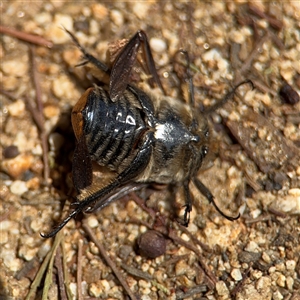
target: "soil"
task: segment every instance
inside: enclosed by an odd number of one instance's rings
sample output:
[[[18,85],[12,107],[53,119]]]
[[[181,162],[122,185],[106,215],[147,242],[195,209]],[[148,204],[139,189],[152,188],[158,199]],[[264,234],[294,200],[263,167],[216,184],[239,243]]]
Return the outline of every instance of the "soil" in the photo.
[[[0,199],[0,299],[241,299],[300,299],[300,34],[300,1],[256,2],[163,2],[145,1],[141,2],[51,1],[3,1],[1,5],[1,32],[0,59],[1,82]],[[71,110],[85,90],[97,82],[87,67],[76,67],[82,60],[80,51],[63,28],[73,33],[86,50],[110,66],[116,51],[140,29],[147,34],[161,82],[168,96],[188,101],[187,74],[186,62],[177,51],[183,49],[189,53],[190,71],[194,85],[195,110],[204,111],[203,118],[208,118],[211,139],[208,157],[197,177],[210,189],[220,210],[231,216],[241,214],[239,219],[232,222],[223,217],[191,183],[194,200],[189,226],[185,229],[178,221],[183,215],[183,190],[163,187],[146,188],[123,197],[96,213],[82,214],[71,220],[54,238],[45,239],[39,234],[49,232],[71,209],[75,195],[71,174],[75,139],[71,123]],[[145,72],[142,62],[136,64],[130,78],[133,84],[145,86]],[[246,80],[226,102],[216,106],[237,84]],[[94,168],[95,180],[110,181],[108,172],[100,173]],[[153,93],[162,93],[156,88]]]

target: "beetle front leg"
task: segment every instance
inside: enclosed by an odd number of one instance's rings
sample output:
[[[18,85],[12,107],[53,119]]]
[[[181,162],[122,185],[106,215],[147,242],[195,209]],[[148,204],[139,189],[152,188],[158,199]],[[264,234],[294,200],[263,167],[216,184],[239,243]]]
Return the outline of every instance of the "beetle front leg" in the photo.
[[[159,87],[163,91],[164,91],[155,67],[155,64],[147,37],[146,33],[142,31],[138,31],[129,41],[121,51],[117,57],[114,63],[111,71],[110,78],[109,93],[112,101],[116,101],[124,92],[129,82],[130,76],[133,66],[137,59],[138,51],[141,45],[143,45],[143,51],[145,55],[146,63],[148,70],[149,74],[152,75],[154,81]]]
[[[183,221],[183,225],[186,227],[188,226],[190,219],[190,213],[192,210],[192,196],[190,192],[189,185],[189,181],[185,181],[183,185],[184,190],[185,202],[185,206],[184,204],[185,209]]]

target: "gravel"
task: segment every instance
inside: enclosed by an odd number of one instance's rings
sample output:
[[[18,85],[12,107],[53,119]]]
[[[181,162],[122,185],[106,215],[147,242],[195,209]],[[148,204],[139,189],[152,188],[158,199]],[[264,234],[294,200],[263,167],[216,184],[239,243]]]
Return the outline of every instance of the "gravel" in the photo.
[[[174,66],[174,56],[179,49],[185,49],[190,53],[191,73],[194,79],[196,107],[211,106],[220,101],[230,89],[243,80],[251,78],[255,87],[254,91],[246,84],[239,88],[236,97],[209,116],[212,141],[209,160],[198,176],[211,191],[219,206],[229,215],[243,214],[238,221],[231,222],[220,216],[204,197],[191,187],[195,199],[189,227],[185,231],[173,218],[183,204],[181,193],[173,194],[162,188],[149,196],[147,190],[139,193],[141,198],[149,198],[147,212],[129,196],[111,204],[101,211],[88,216],[87,223],[123,275],[132,292],[141,299],[241,299],[300,299],[300,110],[300,70],[299,1],[239,3],[241,1],[183,3],[161,2],[107,2],[103,3],[62,1],[24,2],[14,0],[1,3],[1,25],[48,39],[54,43],[53,47],[34,46],[35,67],[41,91],[38,95],[34,82],[31,45],[18,38],[5,34],[1,35],[0,56],[1,87],[0,192],[0,299],[25,299],[38,272],[49,251],[57,252],[48,299],[58,299],[63,292],[59,276],[68,277],[66,287],[73,295],[68,299],[78,299],[77,292],[81,291],[84,299],[95,297],[102,299],[126,299],[126,293],[110,267],[105,263],[98,249],[83,229],[81,216],[69,222],[62,232],[64,240],[56,250],[52,239],[42,239],[39,232],[47,232],[70,207],[63,204],[77,194],[72,191],[71,176],[72,156],[75,144],[70,118],[71,110],[85,90],[94,83],[87,69],[74,66],[81,62],[80,53],[62,27],[72,31],[87,50],[100,59],[105,61],[109,43],[129,38],[140,28],[147,33],[165,90],[173,97],[185,97],[184,73]],[[135,250],[137,239],[149,229],[155,230],[166,239],[166,247],[154,260],[138,255]],[[37,93],[43,106],[44,132],[37,126],[41,116],[35,101]],[[46,180],[43,167],[45,158],[48,162],[50,178]],[[144,78],[138,64],[132,80]],[[42,141],[45,137],[50,152],[44,157],[45,145]],[[16,155],[7,154],[5,149],[17,149]],[[56,270],[63,270],[65,265],[67,275]],[[161,216],[154,221],[150,215]],[[137,277],[142,271],[144,278]],[[44,288],[43,280],[39,287]]]

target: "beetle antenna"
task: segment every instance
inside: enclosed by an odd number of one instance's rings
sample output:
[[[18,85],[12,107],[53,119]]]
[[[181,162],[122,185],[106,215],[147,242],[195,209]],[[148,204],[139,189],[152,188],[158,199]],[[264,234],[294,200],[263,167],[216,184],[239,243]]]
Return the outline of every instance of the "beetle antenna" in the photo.
[[[240,216],[240,213],[236,216],[235,217],[226,215],[223,211],[219,208],[214,200],[214,197],[207,187],[199,180],[196,178],[194,178],[193,181],[196,186],[201,193],[207,198],[209,202],[213,204],[215,208],[222,216],[231,221],[237,220]]]
[[[246,84],[250,84],[252,89],[252,91],[255,87],[252,81],[248,79],[246,80],[241,82],[234,87],[231,91],[227,93],[223,99],[219,102],[204,110],[203,114],[209,114],[215,111],[222,106],[234,96],[237,89],[242,85]]]

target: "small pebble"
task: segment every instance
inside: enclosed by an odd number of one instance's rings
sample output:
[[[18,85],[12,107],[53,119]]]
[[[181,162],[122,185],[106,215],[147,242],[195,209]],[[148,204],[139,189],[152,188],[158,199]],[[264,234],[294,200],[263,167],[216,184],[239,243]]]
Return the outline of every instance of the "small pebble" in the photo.
[[[89,291],[90,295],[94,297],[98,297],[102,296],[103,297],[110,289],[110,285],[108,281],[106,280],[100,280],[91,284],[90,283]]]
[[[219,296],[225,296],[229,294],[229,291],[224,281],[218,281],[216,284],[216,290]]]
[[[1,230],[0,239],[0,244],[1,244],[5,245],[8,241],[8,233],[7,231],[3,231],[2,228],[1,223],[0,225]]]
[[[13,158],[14,158],[19,155],[19,151],[17,146],[13,145],[7,147],[3,150],[3,154],[4,158],[8,159]]]
[[[281,287],[285,287],[286,278],[283,274],[279,274],[279,275],[276,281],[277,285]]]
[[[299,102],[300,101],[300,97],[298,93],[297,93],[295,89],[287,83],[284,83],[282,87],[280,88],[279,93],[281,100],[285,103],[293,105]]]
[[[264,290],[269,287],[271,286],[271,278],[267,276],[265,276],[261,277],[261,278],[257,280],[256,287],[259,291],[260,289]]]
[[[294,270],[295,270],[296,266],[296,261],[292,260],[287,260],[286,263],[286,269],[291,271]]]
[[[11,184],[10,189],[11,193],[16,194],[14,195],[19,195],[19,196],[23,194],[28,191],[28,186],[27,188],[26,182],[18,180],[15,181]]]
[[[235,269],[237,268],[233,269],[231,272],[231,275],[234,280],[238,281],[242,280],[242,275],[240,269]]]
[[[269,255],[265,252],[263,252],[262,255],[262,259],[268,264],[272,263],[271,262],[271,259]]]
[[[39,232],[42,231],[44,224],[42,220],[43,219],[38,218],[35,218],[35,220],[34,218],[30,224],[31,229],[35,232]]]
[[[293,277],[289,276],[286,278],[286,285],[288,289],[288,290],[292,291],[293,289],[294,281]]]
[[[257,280],[262,277],[262,273],[263,274],[261,271],[257,270],[253,270],[253,272],[251,274],[253,278]]]
[[[272,300],[280,300],[284,298],[282,294],[281,294],[278,290],[274,292],[272,296]]]
[[[149,7],[149,4],[145,1],[135,1],[137,2],[133,2],[132,10],[134,14],[135,14],[137,18],[143,19],[147,16]]]
[[[258,246],[256,242],[252,241],[250,241],[246,246],[244,250],[245,250],[249,252],[258,252],[259,247]]]
[[[28,72],[28,67],[27,56],[23,56],[16,58],[13,60],[5,60],[1,62],[1,68],[4,73],[11,76],[17,77],[21,77],[25,76]]]
[[[177,262],[175,266],[175,272],[176,276],[179,276],[185,274],[188,268],[189,268],[186,262],[187,261],[181,260]]]
[[[60,108],[57,106],[51,105],[46,106],[43,110],[43,113],[46,118],[49,119],[53,117],[57,117],[60,113]]]
[[[161,39],[153,37],[154,38],[151,38],[149,42],[150,44],[151,49],[155,52],[160,53],[166,51],[167,46],[165,41]]]
[[[22,264],[21,263],[21,259],[16,258],[14,252],[13,253],[11,249],[8,249],[2,248],[0,254],[0,258],[2,262],[8,269],[12,271],[16,271],[20,270]]]
[[[159,233],[153,230],[149,230],[143,234],[141,234],[137,242],[138,250],[138,251],[141,255],[152,259],[162,255],[165,253],[167,243],[165,238]]]
[[[78,92],[74,86],[74,84],[70,79],[69,77],[63,74],[62,74],[55,79],[52,84],[52,90],[54,94],[58,99],[65,98],[73,102],[69,103],[72,105],[76,103],[80,96],[79,92]]]
[[[22,117],[24,115],[25,111],[25,105],[24,101],[20,100],[18,100],[7,106],[7,108],[11,116],[16,117]]]
[[[124,22],[123,14],[118,10],[114,10],[116,9],[112,10],[111,9],[110,16],[114,24],[118,26],[122,26]]]
[[[100,20],[104,19],[108,14],[108,9],[103,5],[99,3],[96,3],[91,5],[91,10],[92,14],[95,19]]]
[[[138,281],[139,287],[142,288],[150,288],[151,287],[151,283],[152,282],[148,281],[142,279]]]
[[[25,154],[21,154],[13,158],[5,160],[2,163],[2,169],[10,176],[14,178],[18,177],[25,172],[30,168],[33,162],[33,156]]]
[[[95,228],[99,226],[99,223],[96,217],[94,216],[90,216],[87,220],[88,225],[92,228]]]

